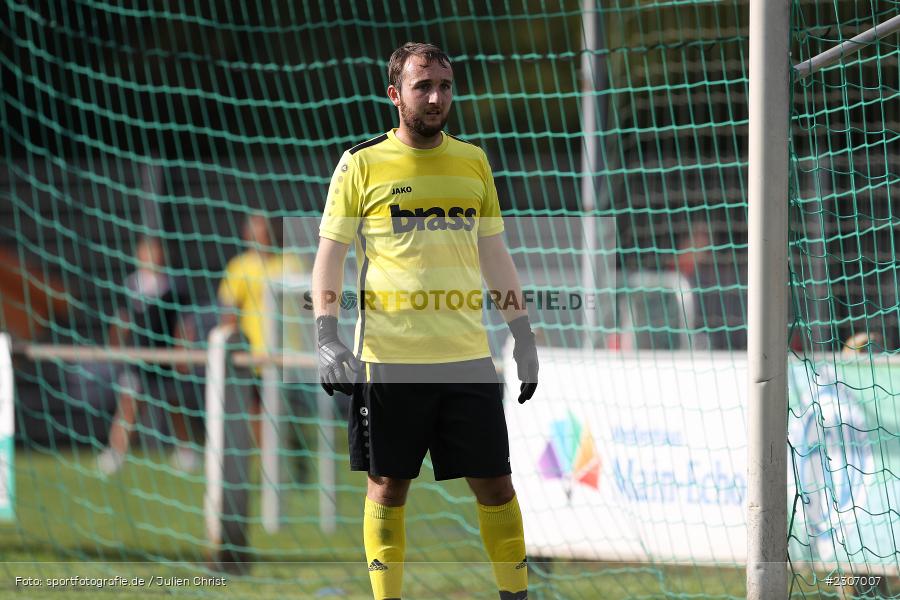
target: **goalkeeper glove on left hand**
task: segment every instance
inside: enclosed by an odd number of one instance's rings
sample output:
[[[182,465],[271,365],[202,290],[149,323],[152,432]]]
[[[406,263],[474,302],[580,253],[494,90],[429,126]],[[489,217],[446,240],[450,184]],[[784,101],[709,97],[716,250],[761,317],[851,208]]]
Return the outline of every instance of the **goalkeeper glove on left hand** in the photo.
[[[346,346],[339,339],[337,333],[338,318],[331,316],[321,316],[316,319],[318,347],[318,368],[321,386],[329,396],[333,396],[334,389],[348,395],[352,395],[357,373],[361,370],[362,364]],[[348,378],[347,369],[351,374]]]
[[[538,379],[539,364],[534,335],[527,316],[523,316],[510,321],[508,325],[515,341],[513,356],[517,366],[519,380],[522,382],[518,401],[521,405],[532,397],[537,387]]]

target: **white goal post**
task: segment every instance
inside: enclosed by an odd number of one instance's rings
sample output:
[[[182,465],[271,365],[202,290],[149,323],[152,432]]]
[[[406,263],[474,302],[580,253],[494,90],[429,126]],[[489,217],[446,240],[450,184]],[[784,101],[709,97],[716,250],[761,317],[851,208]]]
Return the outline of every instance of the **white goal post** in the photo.
[[[798,78],[804,78],[861,50],[866,46],[886,37],[900,30],[900,14],[851,38],[832,48],[794,66],[794,70]]]
[[[787,261],[788,239],[788,160],[790,56],[790,4],[788,0],[754,0],[750,5],[748,232],[748,438],[747,557],[746,575],[748,600],[785,600],[788,594],[787,483],[787,412],[788,408],[787,363],[788,277]]]

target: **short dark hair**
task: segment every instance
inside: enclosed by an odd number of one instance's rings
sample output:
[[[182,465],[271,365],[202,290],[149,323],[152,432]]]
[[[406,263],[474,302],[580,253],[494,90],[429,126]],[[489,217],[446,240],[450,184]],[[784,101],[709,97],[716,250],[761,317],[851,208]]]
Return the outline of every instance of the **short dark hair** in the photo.
[[[402,71],[407,61],[410,56],[415,56],[423,58],[428,64],[436,60],[441,65],[447,67],[451,67],[451,63],[447,54],[434,44],[414,42],[408,42],[396,49],[391,55],[388,66],[388,78],[389,84],[400,89]]]

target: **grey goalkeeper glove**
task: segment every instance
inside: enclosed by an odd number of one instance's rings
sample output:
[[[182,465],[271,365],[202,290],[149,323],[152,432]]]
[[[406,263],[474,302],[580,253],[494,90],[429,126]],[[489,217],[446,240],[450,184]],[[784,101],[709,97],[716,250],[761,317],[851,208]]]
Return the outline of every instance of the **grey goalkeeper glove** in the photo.
[[[362,363],[355,357],[351,350],[340,341],[337,334],[338,321],[336,317],[330,316],[321,316],[316,319],[318,348],[318,371],[322,388],[332,397],[335,390],[352,396],[354,382],[362,367]]]
[[[521,404],[532,398],[537,387],[538,379],[539,364],[534,335],[527,316],[523,316],[510,321],[508,325],[515,341],[513,355],[517,367],[518,377],[521,382],[520,393],[517,401]]]

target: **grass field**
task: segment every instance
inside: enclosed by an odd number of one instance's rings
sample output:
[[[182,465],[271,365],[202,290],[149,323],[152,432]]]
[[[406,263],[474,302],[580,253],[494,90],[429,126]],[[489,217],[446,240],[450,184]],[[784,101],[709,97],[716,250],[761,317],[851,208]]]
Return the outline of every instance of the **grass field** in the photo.
[[[314,485],[294,484],[287,498],[285,526],[275,535],[263,531],[255,503],[250,528],[255,563],[249,576],[226,576],[226,585],[194,585],[192,577],[217,575],[204,569],[207,550],[202,511],[203,479],[170,470],[162,454],[133,455],[121,473],[104,480],[94,471],[92,451],[80,449],[55,454],[19,449],[16,459],[17,523],[0,526],[0,597],[107,598],[155,597],[172,594],[243,598],[371,598],[361,545],[361,512],[364,475],[339,467],[338,528],[333,535],[322,534],[317,521],[318,499]],[[436,485],[423,468],[424,480],[414,484],[408,508],[408,562],[405,572],[405,597],[496,599],[490,567],[481,548],[473,503],[462,480]],[[531,564],[531,598],[577,599],[738,598],[745,596],[743,568],[555,562]],[[112,577],[143,578],[144,586],[50,589],[46,583],[49,578]],[[16,577],[35,577],[45,582],[41,588],[16,586]],[[798,592],[794,597],[823,597],[812,585],[810,593]],[[184,586],[157,578],[187,578]]]

